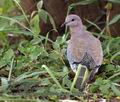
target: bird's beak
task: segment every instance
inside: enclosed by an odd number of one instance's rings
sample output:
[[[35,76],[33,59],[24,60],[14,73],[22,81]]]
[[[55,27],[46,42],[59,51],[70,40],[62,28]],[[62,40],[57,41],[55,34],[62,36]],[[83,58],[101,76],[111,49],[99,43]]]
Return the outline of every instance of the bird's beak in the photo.
[[[65,22],[59,27],[63,27],[68,23]]]
[[[68,23],[72,21],[67,21],[69,22],[65,22],[60,26],[63,27]]]

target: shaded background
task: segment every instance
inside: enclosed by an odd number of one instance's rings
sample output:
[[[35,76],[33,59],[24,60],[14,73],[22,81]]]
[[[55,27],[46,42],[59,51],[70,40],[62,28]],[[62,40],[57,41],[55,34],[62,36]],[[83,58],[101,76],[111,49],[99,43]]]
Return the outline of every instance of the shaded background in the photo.
[[[98,25],[101,29],[105,25],[106,17],[108,13],[106,12],[108,11],[105,7],[108,2],[105,0],[98,0],[97,2],[87,5],[81,5],[75,6],[73,10],[71,10],[71,13],[74,13],[80,16],[83,20],[84,24],[86,23],[84,19],[87,19]],[[54,39],[55,39],[57,35],[60,35],[63,30],[63,28],[61,31],[60,25],[63,23],[67,13],[68,7],[70,4],[75,3],[75,0],[44,0],[44,9],[49,13],[50,13],[54,20],[56,24],[57,28],[60,33],[55,33],[51,34],[53,40]],[[30,14],[37,9],[36,5],[38,0],[22,0],[21,3],[21,4],[23,8],[26,12],[28,14]],[[119,36],[120,34],[120,28],[119,30],[120,23],[118,22],[110,26],[110,31],[113,36]],[[120,5],[118,4],[112,4],[112,7],[109,10],[109,7],[108,6],[109,12],[110,10],[110,19],[114,16],[120,13],[120,8],[119,10]],[[44,21],[40,21],[40,27],[42,31],[43,34],[47,33],[52,27],[50,23],[45,23]],[[88,30],[91,30],[91,27],[89,27]]]

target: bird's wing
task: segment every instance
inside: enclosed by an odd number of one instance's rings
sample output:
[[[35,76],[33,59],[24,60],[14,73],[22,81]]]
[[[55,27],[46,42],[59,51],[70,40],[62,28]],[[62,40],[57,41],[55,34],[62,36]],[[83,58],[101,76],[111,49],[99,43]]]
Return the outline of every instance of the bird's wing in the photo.
[[[85,66],[89,69],[93,69],[96,65],[96,64],[93,58],[92,59],[92,55],[91,55],[87,52],[85,52],[83,57],[81,61],[77,63],[79,64],[79,63]]]
[[[92,54],[92,57],[95,62],[96,66],[98,66],[102,64],[103,58],[103,53],[100,41],[96,38],[90,45],[89,47],[88,45],[88,52],[91,56]]]
[[[100,42],[97,42],[96,44],[96,39],[92,39],[94,40],[90,43],[91,42],[84,40],[86,39],[79,38],[75,38],[77,39],[71,39],[68,45],[67,52],[67,57],[72,68],[73,69],[75,69],[79,63],[80,64],[85,65],[87,68],[92,69],[97,65],[100,65],[100,63],[102,59],[102,51],[101,47]]]
[[[91,81],[94,77],[94,76],[98,71],[99,68],[102,63],[103,59],[103,54],[102,47],[100,42],[96,37],[95,40],[91,42],[90,46],[88,46],[88,51],[89,55],[92,55],[92,57],[95,63],[95,65],[92,70],[89,77],[89,81]]]
[[[78,38],[80,39],[71,39],[69,42],[67,49],[67,57],[69,62],[72,69],[73,70],[77,68],[77,64],[76,63],[81,61],[83,59],[86,49],[86,42],[82,39]]]

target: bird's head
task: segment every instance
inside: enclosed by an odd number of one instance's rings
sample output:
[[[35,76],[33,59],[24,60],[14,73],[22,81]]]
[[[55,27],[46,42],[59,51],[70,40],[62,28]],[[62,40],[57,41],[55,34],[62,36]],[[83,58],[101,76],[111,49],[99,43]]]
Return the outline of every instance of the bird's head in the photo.
[[[61,25],[64,26],[65,25],[71,27],[75,27],[79,25],[79,26],[82,25],[82,21],[81,21],[80,17],[74,14],[71,14],[67,16],[64,23]]]

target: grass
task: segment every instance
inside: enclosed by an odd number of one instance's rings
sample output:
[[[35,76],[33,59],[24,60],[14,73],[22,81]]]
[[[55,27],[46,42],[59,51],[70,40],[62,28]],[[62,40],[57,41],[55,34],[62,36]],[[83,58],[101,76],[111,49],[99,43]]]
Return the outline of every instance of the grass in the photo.
[[[68,33],[67,30],[63,36],[58,36],[56,41],[52,41],[49,37],[49,33],[54,30],[56,31],[55,23],[51,15],[41,8],[39,8],[35,16],[31,17],[30,22],[27,18],[27,15],[25,14],[18,1],[14,0],[14,3],[18,5],[23,14],[19,15],[21,16],[11,17],[9,16],[8,11],[15,5],[8,1],[8,6],[6,3],[7,9],[0,13],[0,42],[2,46],[0,50],[0,80],[1,78],[0,87],[0,101],[4,102],[7,101],[22,102],[26,101],[30,102],[43,101],[57,101],[60,99],[67,99],[67,98],[87,101],[87,96],[89,100],[90,99],[97,100],[103,98],[109,99],[115,97],[120,97],[120,79],[119,81],[120,73],[120,37],[113,38],[109,36],[105,30],[107,27],[109,30],[109,26],[115,23],[120,19],[119,15],[117,15],[110,21],[106,23],[105,28],[101,29],[94,23],[88,20],[86,20],[89,24],[95,27],[100,30],[97,32],[93,32],[93,34],[102,40],[102,44],[104,53],[104,61],[101,67],[101,73],[97,74],[94,82],[86,85],[86,89],[85,92],[80,92],[76,89],[74,87],[77,76],[77,72],[75,78],[70,80],[69,75],[70,71],[69,69],[69,65],[66,63],[67,61],[65,54],[65,50],[67,46]],[[48,32],[45,37],[41,35],[40,36],[41,30],[39,27],[39,17],[41,17],[41,11],[44,18],[49,18],[52,24],[53,29]],[[12,33],[12,38],[17,36],[19,41],[11,44],[8,40],[8,35]],[[73,4],[74,6],[82,4],[88,4],[94,1],[87,2],[83,1],[85,2],[80,2],[76,4]],[[26,26],[21,22],[27,20],[30,26]],[[25,36],[31,38],[30,40],[26,39]],[[49,43],[51,43],[51,45],[48,49]],[[70,8],[68,12],[69,15]],[[0,1],[4,3],[4,1]],[[11,7],[9,5],[10,3]]]

